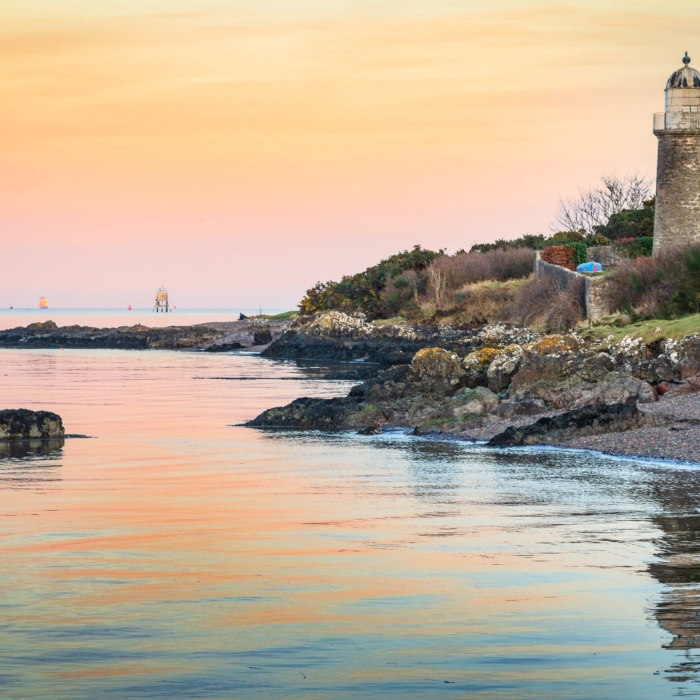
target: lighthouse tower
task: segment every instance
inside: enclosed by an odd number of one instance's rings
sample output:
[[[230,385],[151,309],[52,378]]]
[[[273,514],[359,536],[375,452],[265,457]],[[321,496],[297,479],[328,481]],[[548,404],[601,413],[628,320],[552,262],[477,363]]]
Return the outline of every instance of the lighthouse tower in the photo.
[[[666,85],[665,112],[654,114],[654,133],[658,139],[657,177],[653,251],[656,256],[661,249],[692,242],[700,242],[700,73],[689,66],[691,58],[686,53],[683,59],[684,66],[672,74]]]

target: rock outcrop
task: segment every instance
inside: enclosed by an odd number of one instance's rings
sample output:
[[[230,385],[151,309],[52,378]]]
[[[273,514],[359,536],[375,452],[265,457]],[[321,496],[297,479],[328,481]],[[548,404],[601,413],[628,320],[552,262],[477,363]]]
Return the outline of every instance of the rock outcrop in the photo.
[[[477,329],[456,329],[449,325],[415,326],[404,324],[387,323],[381,324],[367,322],[364,314],[347,314],[337,311],[331,311],[315,317],[299,317],[280,338],[276,340],[262,353],[264,357],[287,359],[309,359],[343,361],[363,360],[387,367],[399,364],[409,364],[416,352],[424,348],[439,347],[455,353],[461,358],[480,347],[482,343]],[[508,328],[498,327],[502,334],[508,334]]]
[[[66,437],[61,417],[54,413],[46,411],[33,411],[26,409],[6,409],[0,411],[0,441],[38,440],[59,439]]]
[[[232,322],[151,328],[139,325],[110,328],[98,328],[78,325],[59,327],[51,321],[0,331],[0,348],[62,348],[85,349],[123,349],[136,350],[157,349],[180,350],[207,350],[213,352],[224,352],[245,347],[265,345],[280,337],[289,324],[282,321],[269,321],[263,324],[253,319]]]
[[[636,400],[631,397],[624,402],[606,405],[602,404],[593,404],[551,417],[544,417],[529,425],[518,427],[509,427],[489,440],[488,445],[492,447],[506,447],[541,444],[558,444],[577,437],[607,433],[615,433],[640,429],[664,420],[662,417],[645,414],[639,411]]]

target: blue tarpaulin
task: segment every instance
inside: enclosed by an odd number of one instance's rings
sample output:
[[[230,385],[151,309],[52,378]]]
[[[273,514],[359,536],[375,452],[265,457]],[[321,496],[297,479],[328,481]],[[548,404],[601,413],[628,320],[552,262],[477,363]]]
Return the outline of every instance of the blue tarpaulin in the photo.
[[[601,264],[596,262],[587,262],[577,266],[576,271],[583,273],[589,273],[602,272],[603,269]]]

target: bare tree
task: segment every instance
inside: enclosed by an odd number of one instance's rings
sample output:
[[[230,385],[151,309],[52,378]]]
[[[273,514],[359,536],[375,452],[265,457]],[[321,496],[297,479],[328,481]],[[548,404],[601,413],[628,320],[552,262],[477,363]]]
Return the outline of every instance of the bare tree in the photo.
[[[602,176],[600,186],[579,191],[578,197],[559,198],[554,222],[551,227],[552,231],[578,231],[583,230],[588,234],[594,233],[594,226],[607,224],[610,217],[625,209],[640,209],[643,205],[643,201],[649,198],[652,192],[653,182],[635,172],[622,177],[614,174]]]

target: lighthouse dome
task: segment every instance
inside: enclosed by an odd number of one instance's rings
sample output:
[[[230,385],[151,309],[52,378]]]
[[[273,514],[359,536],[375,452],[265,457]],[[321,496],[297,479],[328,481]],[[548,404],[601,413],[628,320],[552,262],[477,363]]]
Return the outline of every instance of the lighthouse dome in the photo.
[[[667,81],[666,89],[691,88],[700,88],[700,72],[690,67],[690,58],[686,52],[683,60],[684,66],[673,73]]]

